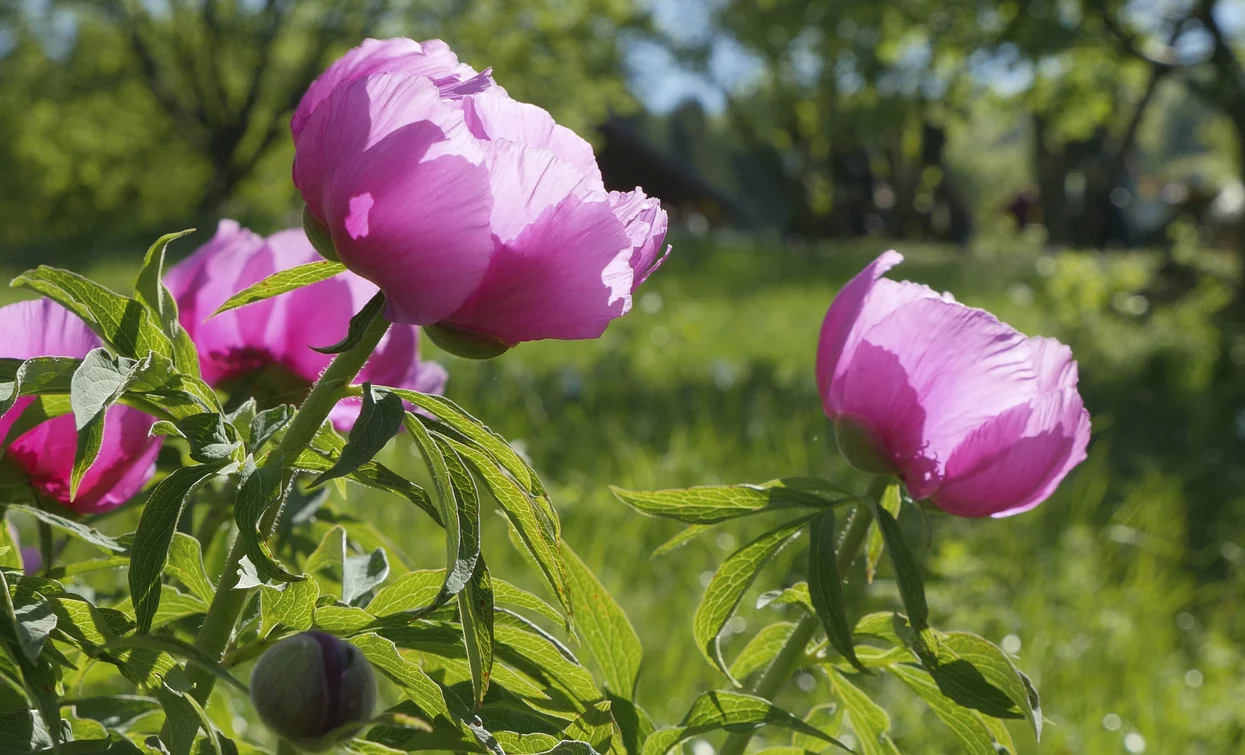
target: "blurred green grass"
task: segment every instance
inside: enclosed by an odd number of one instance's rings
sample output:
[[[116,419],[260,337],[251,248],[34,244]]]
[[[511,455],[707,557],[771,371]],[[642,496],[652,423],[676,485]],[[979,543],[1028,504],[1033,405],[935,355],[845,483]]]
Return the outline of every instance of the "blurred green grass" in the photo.
[[[921,281],[998,315],[1028,333],[1057,336],[1074,346],[1095,428],[1091,456],[1051,500],[1032,513],[1006,520],[965,521],[909,515],[904,520],[930,573],[931,618],[942,628],[976,631],[1007,648],[1039,685],[1049,723],[1040,751],[1050,753],[1223,753],[1240,751],[1245,740],[1245,660],[1242,655],[1240,492],[1207,457],[1235,452],[1228,400],[1215,391],[1215,369],[1222,345],[1215,318],[1227,299],[1223,259],[1200,254],[1198,284],[1172,303],[1150,301],[1158,257],[1139,253],[1109,255],[907,247],[908,261],[891,275]],[[677,253],[636,297],[635,310],[595,342],[527,344],[490,363],[462,361],[425,348],[451,370],[448,395],[520,446],[541,473],[563,518],[565,537],[616,595],[638,628],[646,650],[638,699],[660,723],[675,723],[698,692],[727,685],[698,654],[690,621],[706,578],[729,551],[765,530],[757,519],[724,526],[657,560],[647,554],[679,529],[676,523],[642,518],[612,499],[607,487],[652,488],[763,480],[786,475],[821,475],[864,490],[865,481],[839,461],[814,387],[813,368],[819,324],[837,289],[882,248],[870,243],[796,248],[721,236],[676,240]],[[390,498],[352,488],[347,505],[385,529],[421,564],[436,566],[444,549],[439,535],[420,514]],[[877,691],[885,699],[902,752],[958,752],[949,732],[905,690],[883,684]],[[500,517],[486,521],[485,552],[495,573],[536,590],[539,584],[509,544]],[[803,579],[802,546],[783,554],[758,582],[755,593]],[[873,587],[853,586],[861,610],[899,605],[885,569]],[[791,618],[773,609],[753,610],[750,599],[731,629],[745,637],[765,623]],[[830,697],[826,685],[809,677],[806,691],[789,690],[782,703],[799,712]],[[134,270],[128,262],[82,271],[119,290],[127,290]],[[390,465],[422,479],[414,451],[402,440],[384,452]],[[1013,733],[1023,752],[1038,752],[1030,734],[1017,726]],[[725,642],[728,659],[742,646],[742,636]],[[3,289],[0,303],[19,295]]]

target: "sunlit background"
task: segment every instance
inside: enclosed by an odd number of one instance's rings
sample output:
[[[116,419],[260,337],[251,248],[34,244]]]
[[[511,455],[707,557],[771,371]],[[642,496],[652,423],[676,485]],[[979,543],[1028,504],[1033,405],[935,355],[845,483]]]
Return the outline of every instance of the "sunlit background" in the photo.
[[[608,484],[645,489],[820,474],[863,486],[839,461],[812,381],[816,331],[837,288],[878,252],[893,246],[909,257],[895,274],[945,289],[1032,334],[1054,335],[1074,347],[1095,432],[1089,459],[1047,504],[1014,520],[961,522],[934,515],[905,521],[929,571],[933,623],[978,632],[1002,645],[1037,682],[1049,721],[1042,753],[1235,753],[1245,750],[1245,298],[1241,261],[1245,248],[1245,3],[1210,0],[891,0],[0,0],[0,271],[6,278],[41,262],[76,268],[119,288],[128,285],[149,242],[169,230],[201,229],[172,250],[185,256],[227,216],[266,233],[296,224],[301,207],[290,179],[289,114],[307,84],[336,56],[367,36],[441,37],[519,98],[538,103],[595,143],[608,187],[645,187],[672,211],[674,257],[639,293],[635,310],[596,342],[527,344],[490,363],[467,362],[425,349],[450,369],[449,395],[523,448],[549,485],[569,539],[629,611],[646,645],[639,700],[661,724],[677,721],[697,692],[726,685],[695,648],[690,618],[711,569],[765,524],[752,519],[651,561],[647,555],[678,528],[637,516],[610,497]],[[910,693],[880,688],[902,752],[956,753],[955,739]],[[435,565],[440,540],[415,513],[390,499],[353,493],[351,501],[409,551]],[[495,570],[523,573],[499,523],[492,523],[485,546]],[[790,617],[775,608],[742,611],[729,628],[736,633]],[[802,561],[778,559],[760,590],[804,579]],[[805,709],[828,689],[811,675],[792,689]],[[412,450],[399,441],[385,462],[421,474]],[[884,571],[870,601],[895,606],[895,591]],[[1024,752],[1039,750],[1019,726],[1013,733]],[[0,288],[0,303],[23,295]]]

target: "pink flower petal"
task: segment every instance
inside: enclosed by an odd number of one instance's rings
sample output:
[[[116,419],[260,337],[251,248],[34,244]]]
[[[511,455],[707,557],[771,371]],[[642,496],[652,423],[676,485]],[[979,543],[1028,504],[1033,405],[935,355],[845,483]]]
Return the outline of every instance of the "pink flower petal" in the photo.
[[[491,189],[494,199],[491,221],[493,235],[502,242],[509,242],[518,236],[548,210],[572,195],[587,199],[606,200],[606,193],[593,191],[593,179],[550,151],[517,142],[502,140],[486,143]]]
[[[466,121],[471,131],[477,138],[490,141],[507,140],[546,150],[572,166],[586,179],[585,186],[594,191],[604,191],[601,175],[591,145],[573,131],[556,123],[550,114],[538,106],[514,100],[495,88],[483,93],[466,98],[464,102]]]
[[[953,453],[946,466],[945,479],[932,498],[934,503],[950,513],[965,517],[1005,516],[1030,510],[1048,497],[1071,469],[1085,459],[1089,435],[1089,419],[1075,388],[1064,388],[1012,408],[987,422],[969,435]]]
[[[478,74],[471,66],[460,63],[448,45],[438,39],[420,43],[404,37],[385,40],[368,39],[338,60],[314,81],[301,100],[291,120],[291,130],[296,140],[315,110],[339,86],[380,72],[399,72],[428,78],[448,95],[464,94],[485,89],[492,84],[490,76]],[[458,91],[468,83],[467,92]]]
[[[880,277],[904,260],[902,255],[894,251],[888,251],[878,257],[844,286],[835,298],[823,322],[820,335],[817,362],[817,383],[819,392],[825,401],[840,359],[841,353],[870,292]]]
[[[459,327],[496,336],[508,344],[548,338],[579,339],[599,337],[610,321],[629,310],[633,273],[628,263],[633,249],[625,230],[605,201],[587,202],[573,195],[547,211],[512,242],[499,246],[483,283],[466,305],[446,321]]]
[[[668,226],[668,217],[657,199],[648,197],[638,188],[629,193],[609,192],[609,201],[616,215],[626,228],[633,244],[633,252],[629,264],[636,274],[633,283],[633,291],[664,263],[672,248],[666,247],[664,254],[660,257]]]

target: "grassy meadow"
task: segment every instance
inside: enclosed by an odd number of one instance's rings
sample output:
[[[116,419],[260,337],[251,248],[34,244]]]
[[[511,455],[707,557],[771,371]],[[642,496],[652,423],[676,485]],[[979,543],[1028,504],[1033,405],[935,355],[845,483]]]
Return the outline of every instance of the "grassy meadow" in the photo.
[[[1159,258],[1141,253],[1048,255],[1003,244],[969,251],[929,247],[903,248],[909,260],[891,275],[921,281],[995,313],[1027,333],[1058,336],[1075,350],[1095,430],[1089,457],[1053,498],[1032,513],[1006,520],[961,521],[907,511],[903,520],[930,575],[931,619],[940,628],[976,631],[1012,652],[1043,694],[1043,753],[1235,753],[1245,747],[1245,623],[1241,610],[1245,502],[1240,494],[1243,446],[1232,406],[1238,397],[1219,353],[1245,351],[1220,337],[1215,316],[1228,300],[1230,265],[1214,255],[1190,255],[1186,261],[1199,274],[1176,295],[1154,281]],[[728,553],[764,530],[758,519],[724,525],[657,559],[648,555],[680,528],[677,523],[641,517],[612,498],[608,485],[641,489],[762,480],[794,475],[823,476],[863,491],[867,481],[840,461],[814,387],[813,366],[820,321],[838,288],[880,249],[875,243],[792,248],[740,237],[675,238],[676,254],[637,296],[634,311],[594,342],[527,344],[491,362],[468,362],[426,350],[450,369],[449,396],[515,443],[542,474],[562,518],[565,538],[597,572],[638,626],[646,650],[638,699],[661,725],[676,722],[697,693],[727,684],[700,656],[692,637],[691,618],[708,576]],[[420,566],[435,567],[442,561],[443,539],[420,513],[396,500],[352,488],[347,505],[387,533]],[[887,685],[881,690],[901,752],[957,753],[951,733],[908,690]],[[486,523],[485,553],[494,572],[536,591],[538,581],[507,541],[503,519]],[[885,566],[872,586],[853,574],[856,613],[899,605]],[[804,580],[803,545],[779,556],[752,594]],[[829,696],[826,682],[808,676],[789,688],[779,703],[799,713]],[[794,619],[793,609],[754,609],[749,599],[730,629],[747,634],[771,622]],[[401,439],[384,452],[386,464],[421,480],[416,453]],[[132,270],[116,265],[84,271],[121,290],[128,286]],[[1022,753],[1040,750],[1019,724],[1012,731]],[[743,645],[742,637],[724,642],[728,660]],[[772,733],[766,744],[788,744],[787,737]],[[0,289],[0,303],[20,294]]]

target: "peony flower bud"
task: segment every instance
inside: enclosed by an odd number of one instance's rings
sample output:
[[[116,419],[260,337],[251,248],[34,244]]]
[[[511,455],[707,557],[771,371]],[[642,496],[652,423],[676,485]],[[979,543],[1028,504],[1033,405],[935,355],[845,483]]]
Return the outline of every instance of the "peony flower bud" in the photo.
[[[372,717],[377,697],[376,679],[371,665],[357,647],[330,634],[313,630],[281,640],[263,654],[254,668],[250,685],[252,702],[260,718],[273,732],[307,750],[320,752],[353,735]]]
[[[326,231],[331,244],[317,241],[352,271],[378,285],[387,295],[387,316],[394,322],[437,327],[434,341],[463,356],[487,359],[520,342],[543,339],[582,339],[599,337],[611,321],[630,311],[633,292],[661,263],[668,218],[658,202],[638,190],[628,193],[606,192],[591,146],[537,106],[512,100],[490,77],[459,62],[446,43],[395,39],[366,41],[331,66],[307,91],[290,122],[296,149],[293,179],[307,205],[307,223],[317,237]]]
[[[293,229],[277,233],[265,239],[228,220],[220,222],[216,235],[190,257],[170,269],[165,282],[179,305],[179,321],[196,343],[205,380],[215,387],[245,386],[250,394],[293,401],[310,387],[333,358],[310,348],[336,344],[346,335],[350,318],[376,294],[377,287],[350,273],[212,317],[217,308],[233,294],[278,271],[320,259],[304,231]],[[359,381],[438,394],[443,390],[447,373],[437,364],[418,360],[418,328],[400,325],[391,327],[360,374]],[[336,428],[348,432],[360,412],[360,399],[345,399],[329,414]]]
[[[817,364],[817,381],[826,414],[834,421],[837,440],[848,462],[866,471],[899,473],[913,498],[928,500],[948,513],[966,517],[1005,516],[1032,509],[1048,497],[1073,467],[1085,459],[1091,424],[1077,389],[1078,371],[1069,348],[1052,339],[1026,337],[983,310],[966,307],[921,285],[882,279],[883,274],[903,260],[894,250],[881,255],[842,289],[823,322]]]
[[[41,496],[82,514],[102,513],[116,508],[132,498],[155,474],[155,461],[163,438],[148,438],[148,432],[155,420],[137,409],[115,404],[106,411],[102,446],[95,463],[82,479],[76,498],[70,501],[70,481],[77,442],[74,418],[69,414],[56,417],[29,429],[0,450],[0,456],[25,475],[27,484]],[[26,359],[41,356],[82,357],[103,344],[83,321],[49,299],[16,303],[0,308],[0,357]],[[4,440],[23,412],[36,399],[28,397],[19,400],[0,420],[0,441]]]

